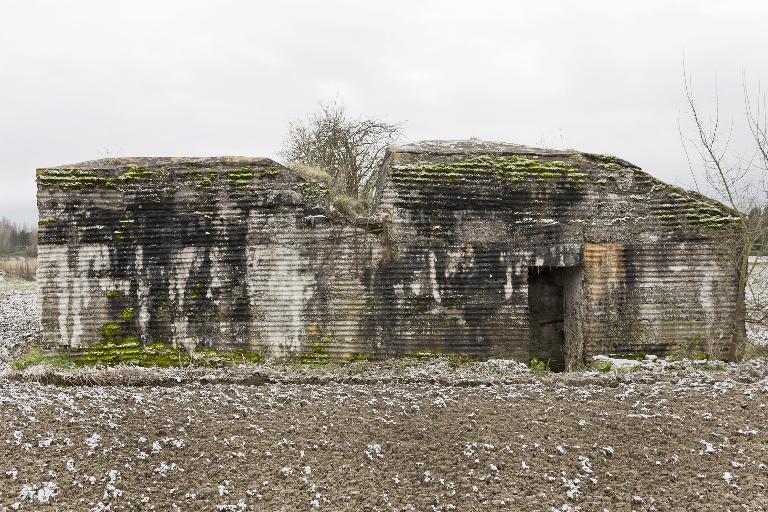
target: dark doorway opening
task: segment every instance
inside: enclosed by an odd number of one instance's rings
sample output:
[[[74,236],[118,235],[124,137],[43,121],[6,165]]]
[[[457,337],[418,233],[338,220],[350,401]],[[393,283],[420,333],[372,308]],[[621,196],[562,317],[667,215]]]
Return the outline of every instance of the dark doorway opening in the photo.
[[[554,371],[564,371],[566,364],[566,331],[568,304],[567,299],[577,273],[577,269],[573,267],[530,267],[528,273],[528,294],[530,357],[548,363],[550,369]]]

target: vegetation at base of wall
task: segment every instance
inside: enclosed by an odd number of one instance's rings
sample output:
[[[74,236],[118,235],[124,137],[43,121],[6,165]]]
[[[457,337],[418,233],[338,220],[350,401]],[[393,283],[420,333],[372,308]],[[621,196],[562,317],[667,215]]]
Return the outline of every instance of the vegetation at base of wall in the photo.
[[[299,362],[303,364],[326,364],[335,362],[332,357],[327,351],[333,340],[328,336],[322,336],[320,328],[315,326],[308,329],[308,342],[310,350],[299,357]]]
[[[458,183],[477,178],[499,180],[508,184],[526,183],[549,180],[564,180],[575,183],[582,183],[589,173],[562,161],[548,161],[517,155],[493,157],[489,156],[482,156],[454,162],[423,164],[401,164],[393,167],[392,181],[407,183],[416,186],[442,182]]]
[[[757,358],[768,358],[768,345],[757,345],[753,343],[748,342],[745,347],[745,348],[742,360],[747,360]]]
[[[613,363],[610,361],[603,361],[598,365],[596,369],[600,372],[604,373],[608,373],[612,371],[613,369]]]
[[[35,348],[27,354],[11,363],[11,369],[18,371],[22,371],[30,367],[43,365],[42,366],[58,369],[72,369],[76,366],[73,360],[69,357],[65,355],[45,355],[40,348]]]
[[[321,353],[309,352],[303,354],[299,357],[298,362],[302,364],[315,365],[320,365],[335,364],[336,362],[331,355],[326,353]]]
[[[188,362],[188,356],[180,350],[161,343],[156,343],[149,345],[142,345],[137,338],[127,338],[117,341],[105,341],[90,348],[82,354],[73,358],[79,366],[89,366],[93,365],[114,366],[120,364],[124,364],[148,367],[160,367],[164,368],[186,366]]]
[[[710,358],[703,346],[703,334],[698,333],[688,338],[678,340],[669,350],[669,358],[676,359],[705,360]]]
[[[531,358],[529,366],[533,374],[539,376],[548,374],[551,371],[549,366],[549,362],[544,361],[536,358]]]
[[[434,359],[442,356],[443,354],[438,352],[420,351],[418,352],[406,353],[401,356],[404,359],[420,359],[418,360]]]
[[[609,357],[617,359],[621,359],[641,361],[645,360],[647,353],[642,351],[637,352],[613,353],[608,354]]]
[[[120,340],[102,342],[79,353],[69,353],[46,355],[38,348],[12,363],[11,368],[20,372],[34,366],[42,366],[60,369],[75,369],[79,367],[128,365],[143,367],[173,368],[186,367],[196,367],[219,368],[248,363],[260,363],[264,359],[257,353],[241,349],[230,351],[221,351],[210,349],[189,352],[160,343],[144,345],[136,338],[127,338]]]
[[[81,366],[93,365],[114,366],[119,364],[132,365],[144,367],[210,367],[214,368],[246,363],[258,363],[262,361],[262,357],[257,353],[244,350],[237,350],[226,352],[210,349],[205,349],[190,352],[161,343],[153,343],[145,346],[136,338],[127,338],[116,342],[107,341],[92,347],[75,359],[76,363]]]

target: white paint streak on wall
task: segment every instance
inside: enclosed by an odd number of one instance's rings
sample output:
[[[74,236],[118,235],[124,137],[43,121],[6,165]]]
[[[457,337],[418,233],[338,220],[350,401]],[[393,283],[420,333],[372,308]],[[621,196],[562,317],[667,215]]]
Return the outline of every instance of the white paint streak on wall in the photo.
[[[42,298],[55,298],[58,311],[57,321],[59,340],[69,340],[67,322],[69,305],[68,278],[67,247],[62,245],[40,245],[38,258],[40,263],[37,277],[39,290],[53,290],[55,293],[44,294]],[[43,300],[38,300],[41,318]]]
[[[201,247],[185,247],[178,252],[173,259],[171,275],[169,277],[169,299],[171,303],[175,303],[180,311],[185,306],[185,294],[186,284],[193,270],[199,266],[205,253],[205,248]],[[173,326],[175,339],[188,350],[196,348],[197,340],[189,336],[189,322],[187,316],[181,315],[175,319]]]
[[[430,250],[429,257],[429,273],[430,281],[432,288],[432,294],[435,301],[439,304],[441,303],[441,298],[440,294],[439,285],[436,278],[436,256],[434,252]],[[446,274],[449,272],[446,270]]]
[[[136,248],[135,258],[135,262],[137,278],[137,301],[139,306],[138,319],[140,333],[143,340],[149,340],[149,318],[150,318],[148,305],[149,301],[149,281],[145,272],[143,272],[144,267],[143,252],[143,247],[139,244]]]
[[[81,346],[80,342],[84,332],[83,319],[92,317],[89,308],[93,289],[99,289],[99,279],[91,276],[99,274],[110,267],[109,251],[106,245],[100,244],[86,244],[79,248],[74,273],[68,277],[70,269],[68,268],[67,247],[61,247],[57,249],[49,248],[46,256],[56,263],[56,277],[53,279],[59,289],[65,291],[59,295],[58,311],[59,332],[63,336],[69,336],[71,348],[77,348]],[[53,253],[58,253],[55,258]]]
[[[514,270],[512,265],[507,256],[507,252],[500,252],[500,261],[506,265],[506,269],[505,276],[506,278],[504,286],[505,300],[510,300],[512,297],[514,289],[513,288],[512,279]]]
[[[308,262],[303,261],[297,248],[277,243],[272,245],[255,247],[248,253],[256,262],[254,270],[256,274],[256,280],[260,281],[261,297],[258,304],[263,310],[263,324],[262,341],[268,343],[270,352],[278,357],[294,355],[301,351],[301,336],[305,334],[302,315],[305,303],[311,299],[313,294],[314,276],[309,270]]]

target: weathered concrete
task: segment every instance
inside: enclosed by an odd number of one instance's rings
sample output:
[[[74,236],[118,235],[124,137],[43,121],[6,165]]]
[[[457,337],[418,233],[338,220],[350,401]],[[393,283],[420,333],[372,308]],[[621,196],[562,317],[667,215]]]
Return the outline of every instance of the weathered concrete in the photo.
[[[732,238],[730,212],[719,203],[658,181],[631,164],[615,158],[570,151],[552,151],[513,145],[469,142],[427,142],[390,149],[384,164],[371,217],[351,219],[332,208],[324,185],[306,179],[268,159],[229,158],[110,159],[38,171],[40,219],[40,291],[45,344],[79,350],[109,338],[168,343],[189,348],[246,348],[268,356],[285,357],[311,353],[343,357],[361,353],[379,356],[432,351],[549,359],[556,366],[583,360],[595,352],[665,351],[674,343],[693,339],[715,352],[726,339],[735,297],[735,274],[726,254],[716,249]],[[530,304],[545,305],[536,325],[530,327]],[[558,278],[535,279],[541,272]]]

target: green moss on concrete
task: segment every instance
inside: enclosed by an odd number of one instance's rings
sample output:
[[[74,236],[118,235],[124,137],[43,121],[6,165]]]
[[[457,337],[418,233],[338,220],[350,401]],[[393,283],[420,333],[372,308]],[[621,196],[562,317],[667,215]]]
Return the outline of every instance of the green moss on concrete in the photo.
[[[37,175],[37,184],[45,186],[57,186],[66,189],[103,188],[112,189],[117,187],[117,181],[113,177],[99,176],[95,171],[79,169],[50,169],[43,171],[39,171]]]
[[[574,160],[581,162],[593,164],[602,169],[613,172],[626,168],[626,163],[614,156],[599,154],[579,154],[574,156]]]
[[[186,173],[186,177],[193,181],[198,188],[207,189],[212,187],[216,182],[218,177],[218,173],[214,171],[203,172],[198,170],[187,170]]]
[[[668,214],[677,214],[681,215],[692,225],[714,229],[726,228],[735,224],[738,219],[736,216],[732,215],[728,208],[715,202],[681,190],[674,190],[669,193],[672,202],[661,207]]]
[[[325,183],[312,181],[308,181],[300,184],[299,188],[303,196],[309,199],[317,199],[324,198],[328,197],[329,193],[329,188]]]
[[[154,171],[148,168],[142,167],[133,167],[124,172],[120,177],[123,182],[130,183],[135,183],[154,178],[158,175],[157,171]]]
[[[123,326],[119,323],[115,322],[107,322],[101,326],[100,330],[101,334],[104,338],[114,338],[120,334],[123,330]]]
[[[147,367],[176,367],[188,365],[190,361],[189,355],[180,350],[161,343],[156,343],[146,346],[141,344],[137,338],[126,338],[121,340],[109,340],[94,346],[75,358],[75,362],[80,366],[95,365],[114,366],[120,364],[133,365]]]
[[[428,185],[435,183],[457,183],[479,179],[500,181],[509,184],[563,180],[573,183],[581,183],[586,179],[587,173],[565,162],[543,160],[516,155],[510,156],[482,156],[454,162],[442,163],[421,163],[394,166],[393,181],[409,184],[413,186]]]
[[[122,296],[122,292],[118,290],[108,290],[105,295],[109,299],[114,299]]]
[[[80,366],[101,365],[105,366],[130,365],[145,367],[163,367],[161,368],[190,366],[211,367],[223,367],[246,363],[259,363],[263,360],[260,354],[242,349],[226,352],[209,349],[205,349],[188,353],[184,350],[161,343],[153,343],[145,346],[136,338],[131,337],[120,340],[109,340],[92,347],[80,354],[73,357],[74,362]]]
[[[128,322],[132,321],[135,317],[135,313],[133,309],[134,308],[126,308],[121,312],[120,317],[123,322]]]
[[[52,227],[58,224],[58,219],[40,219],[38,222],[38,227],[42,229],[45,228]]]
[[[143,345],[138,338],[130,337],[122,339],[110,339],[79,352],[52,354],[44,354],[41,349],[35,348],[24,356],[11,363],[11,369],[21,371],[34,366],[44,366],[56,369],[74,369],[78,367],[129,365],[145,367],[159,367],[163,368],[188,366],[209,367],[225,367],[248,363],[259,363],[264,360],[259,353],[243,349],[238,349],[228,352],[206,349],[190,353],[162,343]]]
[[[118,176],[108,176],[100,175],[96,170],[78,169],[50,169],[38,172],[37,177],[38,183],[45,186],[57,186],[67,189],[100,188],[114,189],[121,183],[137,183],[154,179],[161,179],[167,176],[165,172],[144,167],[131,167]]]
[[[254,171],[249,165],[235,170],[231,170],[227,172],[227,182],[233,186],[241,189],[246,188],[253,182],[254,176]]]
[[[283,175],[283,171],[280,167],[274,166],[264,167],[259,169],[260,175],[263,177],[269,177],[273,178],[275,177],[279,177]]]

